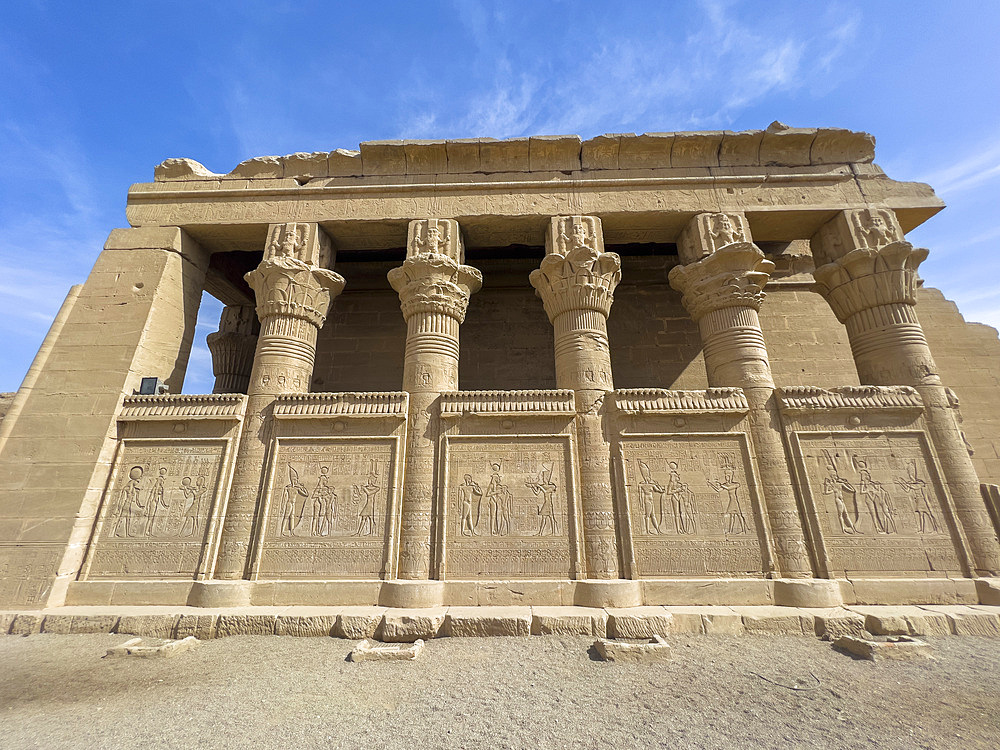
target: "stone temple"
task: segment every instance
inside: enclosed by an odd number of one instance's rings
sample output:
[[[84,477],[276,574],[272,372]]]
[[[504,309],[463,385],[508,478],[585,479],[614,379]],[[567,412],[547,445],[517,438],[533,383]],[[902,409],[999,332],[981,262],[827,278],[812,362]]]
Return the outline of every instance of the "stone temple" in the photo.
[[[663,133],[362,143],[359,149],[250,159],[219,175],[188,159],[168,159],[128,192],[128,228],[113,230],[86,282],[72,289],[0,426],[0,607],[26,609],[72,605],[385,605],[397,607],[498,604],[621,606],[702,604],[828,606],[841,604],[1000,603],[997,485],[1000,480],[1000,342],[994,329],[968,323],[938,291],[923,286],[917,269],[927,254],[904,236],[944,207],[928,185],[893,181],[873,164],[874,140],[868,134],[836,129],[797,129],[775,123],[764,131]],[[226,304],[217,332],[208,336],[216,380],[214,394],[187,394],[182,387],[204,291]]]

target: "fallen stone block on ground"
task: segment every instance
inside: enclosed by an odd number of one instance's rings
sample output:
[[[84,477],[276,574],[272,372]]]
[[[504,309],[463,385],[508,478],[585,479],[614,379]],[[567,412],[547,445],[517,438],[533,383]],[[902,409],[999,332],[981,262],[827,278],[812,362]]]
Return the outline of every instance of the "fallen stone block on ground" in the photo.
[[[883,640],[876,637],[865,638],[846,635],[835,638],[833,645],[838,650],[856,656],[874,661],[891,660],[904,660],[918,658],[927,658],[931,656],[931,648],[926,642],[909,636],[886,636]]]
[[[128,656],[144,658],[164,658],[173,656],[179,653],[193,649],[199,645],[200,641],[192,635],[182,639],[161,641],[157,640],[149,641],[139,637],[131,639],[120,645],[107,650],[106,657],[121,657]]]
[[[388,661],[415,660],[423,650],[425,643],[423,639],[418,639],[409,645],[376,643],[366,639],[360,642],[350,653],[349,658],[352,662],[375,661]]]
[[[600,657],[606,661],[630,663],[652,663],[672,660],[672,653],[669,645],[661,636],[655,635],[652,640],[646,643],[634,643],[601,638],[594,642],[594,647]]]

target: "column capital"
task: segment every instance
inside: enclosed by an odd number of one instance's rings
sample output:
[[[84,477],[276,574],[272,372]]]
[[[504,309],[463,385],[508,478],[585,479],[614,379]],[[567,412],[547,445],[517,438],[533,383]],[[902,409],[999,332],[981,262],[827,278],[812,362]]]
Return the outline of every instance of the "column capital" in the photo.
[[[605,318],[609,315],[614,292],[621,279],[621,259],[616,253],[605,252],[601,220],[592,216],[558,216],[551,219],[546,238],[546,255],[539,268],[530,274],[529,280],[542,300],[546,312],[551,322],[567,311],[591,310],[601,313]]]
[[[752,241],[749,226],[744,215],[737,213],[703,213],[694,217],[683,230],[678,240],[678,253],[684,265],[675,266],[667,275],[671,286],[683,294],[682,301],[692,318],[698,321],[708,313],[729,307],[749,307],[758,312],[765,295],[763,290],[769,279],[774,266]]]
[[[826,298],[840,321],[845,322],[853,316],[868,309],[895,304],[915,305],[918,282],[917,268],[928,255],[927,249],[917,248],[903,239],[903,233],[893,212],[886,209],[854,209],[843,211],[822,227],[810,240],[817,267],[813,274],[816,281],[814,289]]]
[[[394,290],[399,294],[403,315],[407,320],[416,313],[425,312],[442,313],[460,322],[464,320],[470,296],[481,288],[482,276],[479,270],[464,264],[464,247],[458,222],[450,219],[422,219],[409,222],[407,256],[402,265],[389,271],[387,277]]]
[[[218,331],[209,334],[205,339],[212,356],[214,373],[216,381],[213,393],[246,393],[249,381],[260,327],[253,305],[230,305],[223,308]]]
[[[345,282],[342,276],[319,265],[329,263],[332,257],[331,244],[326,234],[314,223],[270,224],[263,260],[259,266],[244,277],[255,293],[257,315],[261,321],[279,315],[300,318],[319,328],[324,324],[331,300],[343,290]]]

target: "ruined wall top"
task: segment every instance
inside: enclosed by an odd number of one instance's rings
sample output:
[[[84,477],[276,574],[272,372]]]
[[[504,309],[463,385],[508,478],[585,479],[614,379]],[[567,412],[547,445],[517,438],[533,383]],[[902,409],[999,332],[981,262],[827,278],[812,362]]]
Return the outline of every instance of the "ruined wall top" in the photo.
[[[532,136],[507,139],[480,138],[441,140],[368,141],[360,144],[360,150],[337,149],[333,151],[257,157],[242,162],[226,175],[213,173],[193,159],[169,158],[155,168],[155,182],[231,179],[287,179],[308,180],[317,178],[414,175],[653,169],[760,166],[787,167],[872,162],[875,142],[871,134],[835,128],[792,128],[776,121],[765,130],[604,134],[584,141],[577,135]]]

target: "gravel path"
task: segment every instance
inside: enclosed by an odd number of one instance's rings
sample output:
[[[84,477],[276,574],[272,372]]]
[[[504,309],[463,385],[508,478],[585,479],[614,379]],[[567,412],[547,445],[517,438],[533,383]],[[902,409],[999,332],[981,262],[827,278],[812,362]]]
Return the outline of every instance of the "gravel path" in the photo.
[[[440,639],[431,641],[416,662],[354,664],[344,660],[353,643],[329,638],[232,637],[203,643],[198,649],[169,659],[101,658],[107,648],[128,639],[119,635],[44,635],[0,637],[0,748],[349,748],[636,748],[655,747],[688,748],[954,748],[996,750],[1000,745],[1000,639],[957,637],[931,639],[936,660],[872,664],[834,652],[829,644],[809,638],[674,636],[674,661],[658,665],[623,665],[594,661],[588,651],[593,639],[578,637],[533,637],[529,639]],[[811,671],[821,682],[815,689],[796,691],[774,684],[815,686]]]

